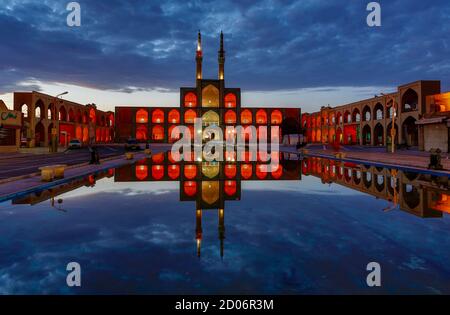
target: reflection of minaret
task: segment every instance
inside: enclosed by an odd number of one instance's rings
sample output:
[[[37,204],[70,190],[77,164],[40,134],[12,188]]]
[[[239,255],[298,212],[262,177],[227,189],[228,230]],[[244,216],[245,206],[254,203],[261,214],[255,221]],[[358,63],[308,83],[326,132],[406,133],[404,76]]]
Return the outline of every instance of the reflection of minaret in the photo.
[[[197,80],[201,80],[202,78],[202,58],[203,60],[202,53],[201,38],[201,34],[199,30],[198,35],[197,47],[196,56],[196,78]]]
[[[224,244],[225,234],[224,215],[224,209],[222,208],[223,209],[219,209],[218,213],[219,217],[219,224],[218,229],[219,233],[220,245],[220,255],[223,260],[224,250]]]
[[[225,58],[225,54],[223,40],[223,33],[221,30],[220,39],[220,49],[218,53],[219,71],[219,80],[224,80],[224,70]]]
[[[197,256],[200,257],[201,253],[201,249],[202,231],[202,211],[201,209],[197,209],[196,214],[196,233],[197,251]]]

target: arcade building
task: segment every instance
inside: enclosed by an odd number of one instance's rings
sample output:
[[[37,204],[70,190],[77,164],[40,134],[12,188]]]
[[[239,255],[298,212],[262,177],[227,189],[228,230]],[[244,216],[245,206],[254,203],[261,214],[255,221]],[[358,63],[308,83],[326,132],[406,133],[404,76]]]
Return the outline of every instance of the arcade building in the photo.
[[[109,143],[114,141],[114,113],[100,110],[93,104],[84,105],[73,102],[35,91],[30,92],[14,92],[14,111],[21,113],[22,121],[20,132],[21,146],[32,147],[48,147],[52,139],[52,134],[56,136],[57,145],[65,148],[72,139],[79,139],[83,144],[98,143]]]
[[[192,87],[180,87],[180,107],[115,107],[116,122],[115,129],[115,142],[124,142],[130,138],[136,138],[139,142],[158,143],[173,143],[179,139],[171,137],[172,131],[180,125],[187,126],[191,131],[191,137],[194,137],[194,119],[202,118],[203,128],[213,125],[220,126],[223,132],[227,126],[241,125],[245,127],[253,125],[257,128],[257,137],[259,137],[259,128],[263,126],[268,127],[268,132],[271,126],[279,126],[282,140],[284,135],[300,134],[300,124],[301,112],[300,108],[249,108],[241,107],[241,88],[231,88],[225,86],[225,54],[223,33],[220,34],[220,45],[218,53],[218,79],[203,79],[202,72],[202,63],[203,57],[201,37],[200,31],[198,35],[196,55],[196,85]],[[226,139],[231,136],[224,133]]]
[[[441,81],[426,81],[422,80],[398,86],[396,92],[388,94],[382,94],[375,97],[336,107],[322,107],[320,111],[312,113],[303,113],[302,118],[302,125],[308,143],[318,143],[327,144],[338,143],[346,145],[387,146],[392,145],[392,137],[394,133],[394,143],[396,147],[411,147],[427,151],[433,148],[438,148],[445,152],[449,152],[450,135],[450,92],[441,93]],[[391,132],[393,127],[396,132]]]

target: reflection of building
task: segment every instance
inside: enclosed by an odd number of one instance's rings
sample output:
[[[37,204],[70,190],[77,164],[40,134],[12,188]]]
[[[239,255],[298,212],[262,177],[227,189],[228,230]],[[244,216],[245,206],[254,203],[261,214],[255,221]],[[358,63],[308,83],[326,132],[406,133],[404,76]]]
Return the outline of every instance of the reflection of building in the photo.
[[[430,175],[426,175],[392,170],[370,166],[362,166],[351,163],[344,163],[339,161],[317,158],[308,158],[303,161],[302,171],[304,175],[312,175],[321,178],[324,183],[336,183],[374,196],[378,198],[384,199],[392,202],[402,210],[420,217],[442,217],[442,212],[449,212],[450,208],[449,179],[448,177],[435,178]]]
[[[14,111],[9,110],[5,104],[1,99],[0,102],[0,153],[17,151],[20,144],[20,130],[22,122],[20,112]]]
[[[307,142],[320,143],[330,143],[339,142],[343,144],[353,144],[379,146],[385,146],[391,142],[391,135],[393,112],[393,101],[396,109],[395,129],[396,129],[395,143],[411,146],[418,146],[421,150],[429,148],[428,141],[429,132],[422,130],[417,124],[424,114],[429,113],[427,96],[440,93],[440,81],[418,81],[399,86],[395,93],[383,95],[349,104],[336,107],[323,107],[320,112],[302,115],[302,125],[306,130]]]
[[[66,146],[71,139],[77,139],[86,144],[95,142],[100,143],[112,142],[114,135],[114,114],[111,112],[105,112],[97,109],[95,105],[84,105],[57,98],[56,97],[33,91],[34,92],[14,92],[14,109],[22,113],[23,118],[22,133],[22,139],[26,139],[28,147],[46,146],[50,143],[52,135],[52,131],[56,132],[59,145]]]
[[[225,53],[223,43],[223,33],[220,39],[220,48],[218,52],[219,71],[217,80],[203,79],[202,74],[202,64],[203,56],[200,33],[199,32],[196,55],[196,87],[180,87],[180,107],[116,107],[116,142],[122,142],[131,137],[143,142],[173,142],[178,139],[171,137],[171,132],[179,125],[187,125],[191,131],[191,138],[194,134],[194,118],[202,118],[204,127],[211,125],[216,125],[221,127],[238,125],[247,126],[253,125],[257,128],[264,126],[280,126],[282,134],[298,134],[300,125],[300,109],[288,108],[241,108],[241,93],[239,88],[229,88],[225,86]]]
[[[265,158],[261,152],[257,162],[250,162],[250,157],[247,151],[245,162],[175,162],[170,152],[153,155],[151,159],[143,160],[132,166],[128,165],[117,169],[115,173],[115,181],[119,182],[136,181],[180,181],[180,201],[196,201],[196,236],[198,256],[199,256],[203,231],[202,226],[202,215],[204,210],[218,209],[218,234],[220,242],[220,253],[222,257],[225,234],[224,218],[226,201],[241,200],[241,180],[301,180],[301,165],[295,161],[281,160],[279,166],[266,173],[264,168],[265,164],[259,161]]]
[[[93,187],[97,181],[106,177],[112,177],[114,174],[114,169],[109,169],[109,170],[90,175],[86,177],[81,177],[60,185],[54,187],[49,189],[39,190],[26,196],[13,199],[12,204],[28,204],[33,205],[50,199],[52,200],[56,197],[84,186],[89,187]]]

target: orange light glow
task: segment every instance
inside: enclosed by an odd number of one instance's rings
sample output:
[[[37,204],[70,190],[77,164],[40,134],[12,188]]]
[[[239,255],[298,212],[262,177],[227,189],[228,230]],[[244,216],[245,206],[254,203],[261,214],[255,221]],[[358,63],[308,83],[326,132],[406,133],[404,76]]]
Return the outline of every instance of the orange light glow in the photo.
[[[279,167],[275,170],[273,170],[271,174],[272,178],[277,179],[278,179],[282,176],[283,172],[282,166],[280,165],[277,166]]]
[[[256,167],[256,176],[260,179],[264,179],[267,175],[267,171],[265,171],[267,166],[260,164],[259,163]]]
[[[148,174],[148,169],[147,165],[136,165],[135,170],[136,178],[140,180],[143,180],[147,178]]]
[[[162,110],[158,109],[157,109],[152,112],[152,123],[164,123],[164,112]]]
[[[164,161],[164,153],[160,152],[162,153],[159,153],[152,155],[152,161],[155,163],[163,163]]]
[[[179,165],[170,165],[168,169],[168,176],[172,179],[177,179],[179,177],[180,173],[180,169]]]
[[[185,165],[184,168],[184,177],[188,179],[192,179],[196,177],[197,173],[197,169],[196,165]]]
[[[197,96],[192,92],[190,92],[186,94],[184,98],[184,106],[187,107],[196,107],[197,105]]]
[[[229,196],[233,196],[236,192],[237,190],[237,186],[236,181],[232,181],[229,180],[225,181],[225,185],[224,189],[225,193]]]
[[[145,109],[141,109],[136,112],[136,123],[148,123],[148,113]]]
[[[231,93],[227,93],[224,100],[225,104],[225,107],[228,108],[235,108],[236,106],[236,98],[235,94]]]
[[[155,140],[163,140],[164,138],[164,128],[161,126],[157,125],[152,128],[152,139]]]
[[[256,112],[256,123],[259,124],[266,124],[267,122],[267,114],[265,110],[261,109]]]
[[[237,169],[235,164],[226,164],[224,168],[224,172],[227,178],[231,178],[229,179],[235,178],[235,177],[237,173]]]
[[[197,116],[196,112],[194,110],[190,109],[185,112],[184,117],[185,123],[194,123],[194,121]]]
[[[136,139],[142,141],[146,141],[148,137],[148,133],[147,126],[145,125],[139,124],[141,125],[137,125],[136,130]]]
[[[178,110],[174,109],[168,113],[168,119],[169,123],[174,123],[172,124],[179,123],[180,123],[180,114]]]
[[[231,110],[227,110],[227,112],[225,114],[225,123],[228,124],[235,124],[237,119],[235,111]]]
[[[273,124],[278,125],[276,124],[281,124],[283,118],[282,117],[282,113],[278,110],[273,110],[271,114],[271,124]]]
[[[242,164],[241,167],[241,174],[242,178],[247,179],[249,179],[252,175],[252,165],[250,164]]]
[[[241,112],[241,123],[244,124],[251,124],[252,122],[252,114],[250,110],[246,109]]]
[[[152,168],[152,175],[153,179],[158,180],[160,180],[164,175],[164,166],[162,165],[153,165]]]
[[[197,191],[197,185],[195,181],[188,181],[184,182],[184,191],[186,195],[191,196],[191,197],[195,195]]]

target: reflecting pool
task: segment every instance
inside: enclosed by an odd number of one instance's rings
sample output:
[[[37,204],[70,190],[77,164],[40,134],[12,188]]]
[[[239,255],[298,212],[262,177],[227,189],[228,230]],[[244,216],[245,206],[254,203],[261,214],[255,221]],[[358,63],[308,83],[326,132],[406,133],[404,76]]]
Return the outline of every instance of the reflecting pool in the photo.
[[[185,294],[375,294],[450,293],[450,196],[448,178],[347,163],[317,158],[305,158],[299,161],[283,155],[280,166],[265,173],[260,162],[235,162],[215,163],[175,162],[169,153],[162,153],[132,165],[108,170],[14,199],[0,204],[0,293],[108,294],[113,293]],[[82,286],[75,288],[66,286],[66,264],[78,261],[82,270]],[[381,265],[382,287],[368,287],[366,266],[369,262],[377,262]]]

